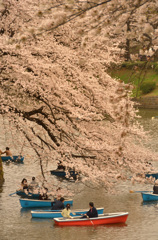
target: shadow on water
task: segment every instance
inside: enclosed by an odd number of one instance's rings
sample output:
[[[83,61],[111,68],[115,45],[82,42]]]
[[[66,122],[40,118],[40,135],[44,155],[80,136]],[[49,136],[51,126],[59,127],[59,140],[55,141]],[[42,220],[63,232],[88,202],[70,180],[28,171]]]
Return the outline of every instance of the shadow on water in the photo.
[[[141,204],[142,206],[151,207],[152,206],[153,207],[157,207],[158,209],[158,201],[149,201],[145,202],[142,202]]]
[[[30,212],[34,210],[40,210],[38,211],[43,210],[43,211],[46,210],[51,210],[51,208],[50,207],[46,207],[38,208],[40,207],[35,208],[34,206],[34,208],[30,207],[31,208],[21,208],[20,211],[21,213],[25,213]]]

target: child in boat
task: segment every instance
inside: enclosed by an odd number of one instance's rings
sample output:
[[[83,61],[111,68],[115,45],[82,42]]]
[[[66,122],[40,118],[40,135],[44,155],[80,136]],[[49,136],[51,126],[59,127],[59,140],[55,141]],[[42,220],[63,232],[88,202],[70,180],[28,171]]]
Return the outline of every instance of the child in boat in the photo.
[[[70,204],[67,204],[66,207],[61,213],[64,218],[72,218],[70,215],[71,211],[70,208]]]

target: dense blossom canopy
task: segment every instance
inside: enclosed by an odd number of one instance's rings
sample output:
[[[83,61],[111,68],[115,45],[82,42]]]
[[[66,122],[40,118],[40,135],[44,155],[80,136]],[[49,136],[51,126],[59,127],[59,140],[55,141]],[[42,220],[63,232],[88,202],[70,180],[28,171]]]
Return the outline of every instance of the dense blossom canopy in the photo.
[[[72,1],[28,0],[24,1],[6,0],[1,2],[0,9],[1,26],[0,55],[1,59],[0,76],[0,113],[8,117],[9,121],[24,135],[39,157],[43,176],[45,168],[45,159],[58,163],[59,160],[66,168],[74,168],[83,175],[82,181],[90,180],[98,184],[104,184],[108,187],[114,179],[128,177],[130,172],[141,173],[150,169],[146,162],[154,158],[150,151],[144,148],[145,135],[142,128],[137,121],[136,111],[130,97],[132,87],[108,76],[108,69],[114,64],[119,64],[122,54],[119,46],[126,35],[126,20],[134,16],[138,26],[133,28],[135,36],[140,42],[140,36],[146,36],[147,30],[152,40],[156,42],[156,28],[151,26],[151,22],[156,24],[156,17],[154,10],[158,7],[157,1],[119,1],[115,0],[103,1]],[[151,16],[155,16],[150,22]],[[142,27],[145,22],[146,28]],[[148,6],[148,17],[146,14]]]

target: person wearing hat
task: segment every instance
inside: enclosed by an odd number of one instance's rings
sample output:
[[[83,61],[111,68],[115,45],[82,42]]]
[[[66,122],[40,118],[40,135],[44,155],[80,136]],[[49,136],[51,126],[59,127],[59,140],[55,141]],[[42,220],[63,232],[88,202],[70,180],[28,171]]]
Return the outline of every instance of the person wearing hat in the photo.
[[[155,182],[153,189],[153,194],[158,194],[158,178]]]

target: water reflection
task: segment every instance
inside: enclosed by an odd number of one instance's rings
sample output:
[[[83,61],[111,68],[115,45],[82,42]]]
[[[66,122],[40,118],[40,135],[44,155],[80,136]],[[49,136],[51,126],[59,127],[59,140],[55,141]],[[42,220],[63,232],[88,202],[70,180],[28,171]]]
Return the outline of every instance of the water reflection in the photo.
[[[129,215],[126,224],[113,224],[101,226],[77,227],[59,227],[54,225],[54,221],[50,219],[33,219],[31,216],[31,209],[22,209],[19,202],[19,196],[14,195],[9,197],[9,194],[15,192],[23,177],[30,179],[34,176],[38,175],[40,171],[37,161],[31,161],[26,157],[23,164],[3,164],[5,181],[3,185],[0,189],[0,240],[9,240],[7,239],[15,240],[19,239],[20,240],[33,240],[46,239],[61,240],[59,239],[68,240],[114,240],[130,240],[137,239],[141,240],[148,239],[157,240],[158,215],[157,213],[158,207],[157,202],[144,203],[140,193],[130,193],[129,190],[133,188],[130,181],[120,183],[117,187],[117,194],[113,195],[106,192],[104,188],[97,190],[90,190],[86,188],[82,189],[79,183],[70,183],[64,179],[63,182],[67,187],[69,183],[80,190],[78,195],[74,196],[74,204],[73,208],[87,208],[89,201],[93,201],[96,207],[104,207],[104,211],[105,213],[126,211],[124,212],[129,212]],[[158,111],[152,110],[147,111],[141,110],[142,119],[140,119],[146,130],[151,130],[151,136],[150,145],[154,150],[158,150],[158,120],[151,120],[152,116],[158,116]],[[147,190],[151,190],[152,186],[148,184],[147,185],[135,184],[134,189],[135,191],[143,188]],[[56,177],[50,176],[51,181],[57,181]],[[158,161],[154,165],[158,167]]]

